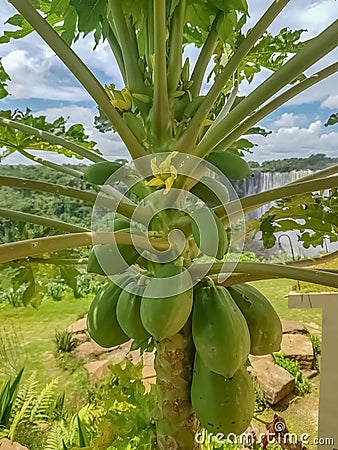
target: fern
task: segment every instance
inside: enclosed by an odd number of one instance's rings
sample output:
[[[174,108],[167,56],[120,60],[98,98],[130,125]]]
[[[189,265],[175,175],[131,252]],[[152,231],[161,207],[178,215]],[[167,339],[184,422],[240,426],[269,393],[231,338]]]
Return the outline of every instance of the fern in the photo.
[[[33,373],[19,388],[16,399],[15,404],[14,402],[11,418],[11,422],[13,419],[23,407],[26,402],[30,399],[32,399],[37,396],[38,388],[38,382],[36,378],[36,373]],[[26,413],[28,417],[30,414],[30,409]]]
[[[30,422],[35,423],[47,422],[52,409],[53,405],[55,405],[56,397],[55,393],[56,389],[59,379],[55,378],[49,383],[45,386],[41,392],[37,397],[33,403],[33,405],[30,416]]]
[[[64,448],[63,444],[64,436],[64,430],[65,432],[63,425],[59,423],[55,424],[54,424],[49,434],[45,444],[45,450],[63,450]]]

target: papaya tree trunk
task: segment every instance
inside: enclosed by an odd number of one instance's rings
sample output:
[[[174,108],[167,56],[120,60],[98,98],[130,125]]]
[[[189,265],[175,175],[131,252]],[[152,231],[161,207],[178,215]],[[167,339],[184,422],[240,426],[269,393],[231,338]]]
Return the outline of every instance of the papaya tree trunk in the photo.
[[[190,396],[190,390],[193,370],[194,348],[191,331],[191,321],[190,320],[178,334],[177,334],[156,344],[155,366],[157,381],[156,387],[158,398],[155,414],[157,438],[157,450],[195,450],[201,448],[195,441],[195,436],[198,430],[199,424],[192,411]]]

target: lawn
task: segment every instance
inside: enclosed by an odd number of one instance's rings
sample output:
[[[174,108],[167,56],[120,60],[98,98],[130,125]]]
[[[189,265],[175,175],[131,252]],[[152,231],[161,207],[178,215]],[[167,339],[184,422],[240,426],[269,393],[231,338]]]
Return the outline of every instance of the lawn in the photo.
[[[25,370],[26,377],[35,371],[42,386],[55,377],[60,377],[59,384],[66,392],[67,398],[73,402],[77,397],[81,403],[81,388],[86,381],[86,373],[80,366],[75,368],[71,373],[62,369],[55,355],[55,349],[54,338],[55,332],[64,330],[72,323],[85,314],[92,297],[77,299],[67,294],[61,301],[45,300],[37,310],[30,306],[26,307],[17,307],[7,306],[0,308],[0,319],[1,323],[0,334],[10,353],[26,355]],[[0,371],[0,382],[8,377]],[[14,335],[14,339],[10,340],[10,334]]]

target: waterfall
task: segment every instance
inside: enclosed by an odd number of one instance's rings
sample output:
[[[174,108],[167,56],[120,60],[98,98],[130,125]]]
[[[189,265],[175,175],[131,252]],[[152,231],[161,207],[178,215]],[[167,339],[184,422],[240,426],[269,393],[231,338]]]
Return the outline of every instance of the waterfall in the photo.
[[[311,170],[293,170],[289,172],[254,172],[252,176],[242,180],[232,182],[233,186],[239,197],[250,196],[268,190],[279,187],[315,173]],[[303,256],[312,257],[316,255],[321,251],[326,250],[320,247],[305,249],[298,241],[296,231],[290,231],[286,233],[290,238],[292,247],[296,256],[302,255]],[[265,256],[269,254],[277,255],[280,251],[291,255],[290,241],[283,239],[271,249],[262,252]],[[256,219],[260,217],[271,207],[271,203],[261,207],[254,211],[249,213],[247,219]],[[255,240],[246,243],[246,249],[259,253],[257,242],[260,238],[258,234]],[[333,243],[326,243],[324,246],[332,251],[337,249],[337,245]],[[281,238],[281,233],[277,233],[277,237]]]
[[[312,174],[315,171],[309,170],[293,170],[289,172],[254,172],[251,177],[245,178],[245,179],[233,182],[233,185],[237,193],[240,197],[256,194],[273,188],[280,187],[284,185],[292,182]]]
[[[252,176],[242,180],[232,182],[234,188],[240,198],[246,196],[252,195],[285,185],[314,173],[314,171],[306,169],[308,170],[293,170],[289,172],[254,172]],[[271,204],[267,204],[249,214],[248,219],[254,219],[260,217],[268,210]]]

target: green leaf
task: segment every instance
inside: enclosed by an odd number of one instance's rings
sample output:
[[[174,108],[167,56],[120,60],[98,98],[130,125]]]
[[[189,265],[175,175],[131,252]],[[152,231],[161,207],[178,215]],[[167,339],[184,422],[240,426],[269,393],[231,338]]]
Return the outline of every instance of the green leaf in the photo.
[[[46,121],[46,116],[33,116],[30,110],[26,108],[26,112],[22,112],[18,110],[11,112],[10,110],[0,111],[0,117],[14,120],[38,129],[52,133],[69,141],[80,144],[82,147],[99,152],[95,147],[96,143],[89,140],[84,128],[82,124],[75,124],[67,128],[67,122],[62,116],[50,123]],[[65,156],[70,157],[74,156],[78,159],[83,159],[81,156],[70,150],[59,146],[51,144],[41,138],[9,127],[4,124],[0,124],[0,144],[5,150],[2,155],[2,159],[19,149],[27,149],[56,152]]]
[[[266,212],[259,221],[252,224],[256,233],[260,231],[262,234],[262,239],[265,247],[270,248],[276,243],[276,232],[286,232],[292,230],[298,231],[298,240],[303,243],[304,248],[323,246],[326,239],[332,242],[338,242],[338,189],[333,189],[326,193],[313,193],[298,195],[291,198],[286,198],[279,201]]]
[[[102,25],[107,23],[107,4],[106,0],[70,0],[70,4],[74,9],[78,17],[78,31],[84,34],[84,36],[88,35],[90,32],[95,31],[95,41],[97,45],[101,37],[105,38],[107,37],[103,32],[108,28]]]
[[[9,75],[6,72],[1,62],[1,58],[0,60],[0,99],[4,98],[8,95],[8,91],[6,89],[7,83],[10,79]]]
[[[60,266],[60,273],[65,282],[73,291],[75,298],[79,297],[77,278],[77,277],[82,274],[75,268],[71,266]]]
[[[335,113],[331,114],[329,118],[325,124],[326,128],[328,126],[336,125],[334,124],[338,123],[338,111]]]

